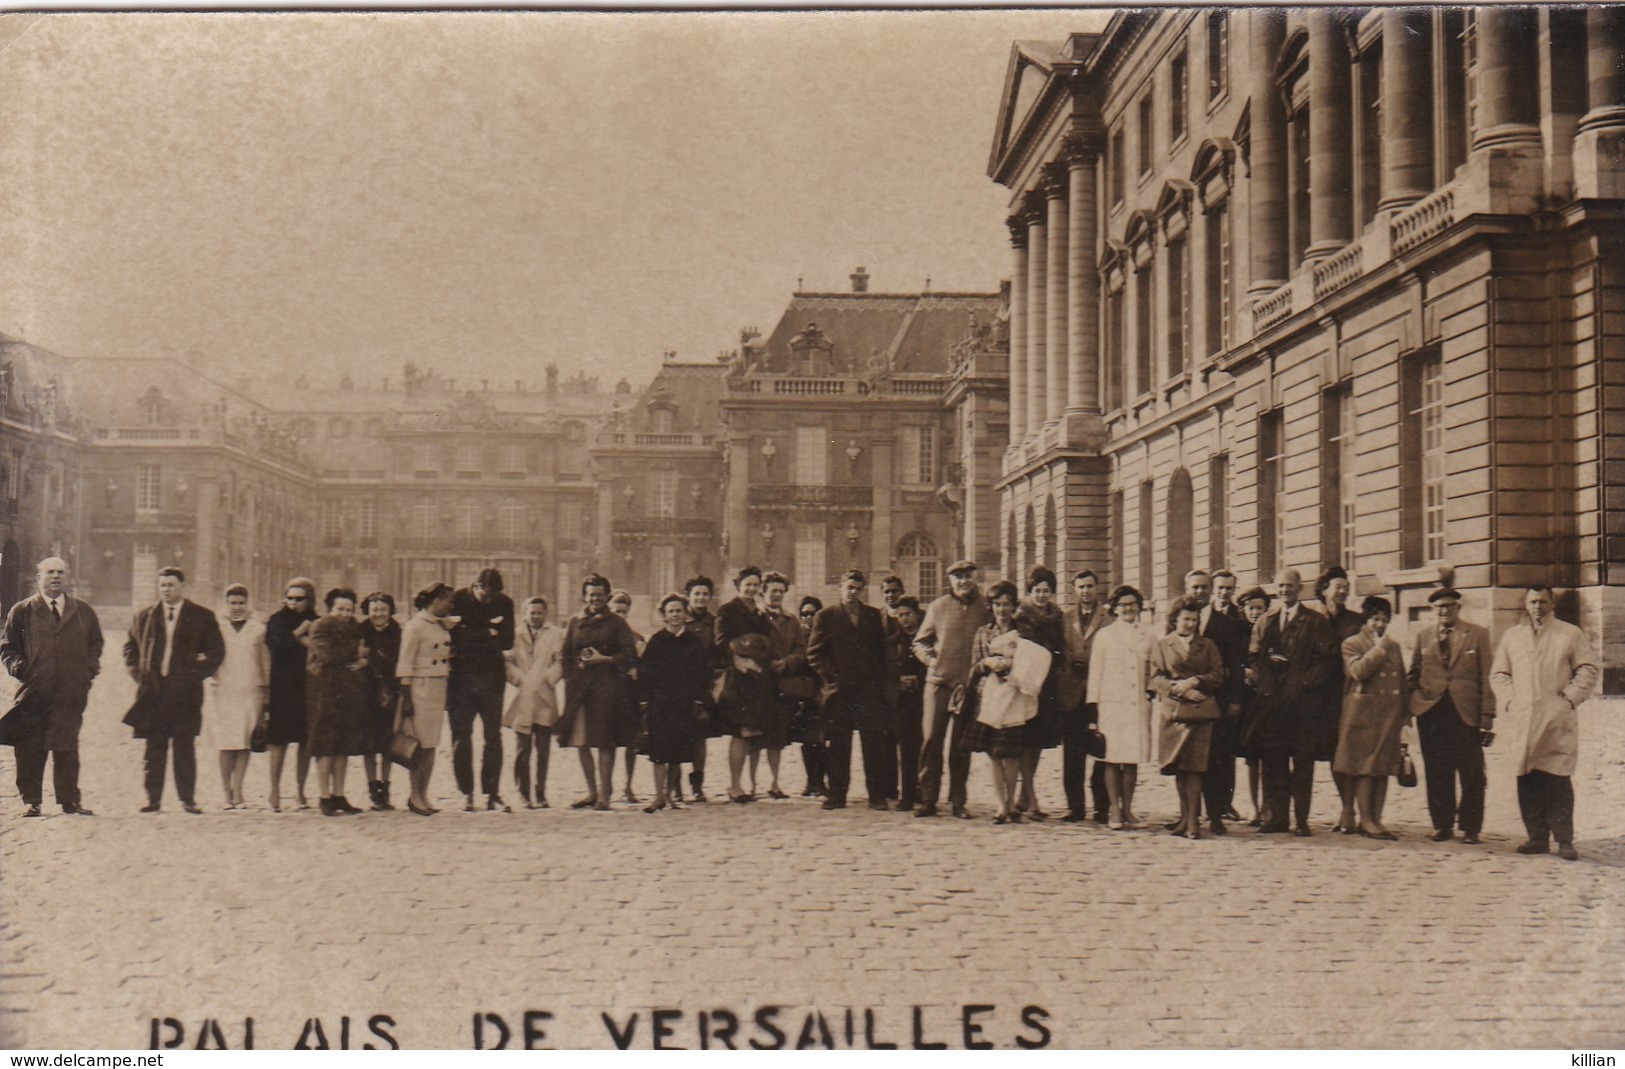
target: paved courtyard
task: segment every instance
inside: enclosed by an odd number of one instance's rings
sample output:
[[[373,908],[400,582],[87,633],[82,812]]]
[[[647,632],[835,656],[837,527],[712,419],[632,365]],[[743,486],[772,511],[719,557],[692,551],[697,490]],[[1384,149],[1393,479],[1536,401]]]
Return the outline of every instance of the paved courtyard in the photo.
[[[922,821],[861,807],[826,814],[806,798],[647,815],[621,803],[613,813],[552,811],[467,815],[454,811],[449,753],[436,768],[442,814],[427,820],[401,812],[332,819],[265,808],[266,760],[256,755],[248,777],[255,810],[224,812],[214,754],[199,754],[201,817],[183,814],[171,795],[159,816],[140,816],[140,748],[119,724],[131,684],[116,670],[97,684],[83,742],[85,801],[99,816],[21,820],[10,749],[0,751],[0,1045],[40,1048],[145,1047],[156,1028],[162,1042],[243,1045],[247,1017],[260,1049],[316,1042],[362,1044],[462,1048],[477,1042],[524,1044],[526,1013],[538,1046],[632,1047],[773,1044],[1048,1044],[1053,1047],[1543,1047],[1593,1049],[1625,1046],[1625,757],[1624,702],[1594,700],[1581,711],[1585,748],[1576,782],[1580,864],[1512,854],[1521,834],[1504,752],[1493,751],[1486,844],[1430,843],[1422,790],[1391,790],[1395,845],[1328,833],[1337,808],[1330,782],[1317,784],[1317,833],[1311,840],[1237,832],[1193,843],[1160,831],[1175,806],[1169,781],[1144,775],[1140,811],[1159,831],[1113,832],[1091,825],[993,826],[990,779],[979,757],[971,781],[976,822]],[[556,753],[550,797],[559,806],[582,790],[573,753]],[[1041,794],[1051,812],[1062,807],[1057,761],[1047,761]],[[786,752],[785,789],[802,787],[800,759]],[[713,744],[711,791],[725,787],[721,744]],[[357,760],[350,798],[366,795]]]

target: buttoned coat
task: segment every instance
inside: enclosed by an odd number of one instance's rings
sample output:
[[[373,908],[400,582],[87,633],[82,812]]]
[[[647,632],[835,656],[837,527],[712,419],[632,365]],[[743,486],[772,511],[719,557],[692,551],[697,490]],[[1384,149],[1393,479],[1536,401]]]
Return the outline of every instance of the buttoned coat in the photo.
[[[161,602],[145,606],[135,612],[123,650],[126,666],[138,671],[136,698],[122,722],[133,729],[136,738],[197,736],[201,731],[204,681],[216,673],[225,656],[225,647],[214,612],[184,598],[178,607],[172,636],[167,637],[172,646],[169,656],[169,676],[160,675],[163,658],[164,607]]]
[[[1479,625],[1458,621],[1451,631],[1449,664],[1441,658],[1439,647],[1440,625],[1435,620],[1418,628],[1415,634],[1408,678],[1411,687],[1407,708],[1413,716],[1428,715],[1449,694],[1457,714],[1466,725],[1487,730],[1492,727],[1496,712],[1495,697],[1490,678],[1494,655],[1488,630]]]
[[[1284,629],[1281,623],[1284,607],[1276,606],[1259,619],[1253,628],[1249,651],[1258,689],[1257,715],[1252,719],[1250,748],[1262,751],[1284,751],[1299,759],[1332,760],[1336,751],[1340,705],[1328,701],[1329,685],[1340,680],[1342,667],[1337,639],[1326,617],[1299,602],[1291,624]]]
[[[1407,717],[1405,668],[1399,644],[1386,636],[1380,642],[1363,630],[1342,641],[1340,651],[1345,675],[1338,746],[1333,763],[1334,771],[1348,775],[1384,777],[1401,772],[1400,735]]]
[[[1209,615],[1207,624],[1199,633],[1216,646],[1225,670],[1225,679],[1214,695],[1227,713],[1230,707],[1241,704],[1246,699],[1245,682],[1245,670],[1247,665],[1250,630],[1245,621],[1215,609]]]
[[[1504,634],[1492,665],[1491,680],[1503,716],[1501,734],[1512,746],[1519,776],[1537,770],[1560,776],[1573,776],[1578,748],[1577,706],[1589,697],[1599,678],[1599,663],[1583,630],[1556,618],[1548,619],[1537,634],[1527,619]]]
[[[19,684],[11,707],[0,721],[0,746],[28,740],[43,728],[47,750],[71,750],[76,746],[92,681],[99,671],[104,639],[95,613],[85,601],[62,595],[62,614],[59,620],[42,595],[36,594],[11,606],[0,642],[0,660]]]
[[[1088,700],[1088,689],[1093,641],[1097,633],[1114,622],[1114,617],[1099,603],[1086,617],[1075,606],[1064,614],[1063,629],[1064,651],[1057,680],[1057,703],[1065,713],[1079,712]]]
[[[889,679],[894,667],[885,621],[878,608],[859,604],[856,625],[841,604],[823,608],[815,618],[807,650],[809,662],[822,681],[822,707],[826,723],[831,728],[885,729],[890,723]]]
[[[517,689],[504,714],[503,724],[521,734],[529,734],[534,724],[551,728],[556,722],[559,708],[558,685],[564,676],[560,658],[564,644],[565,630],[547,623],[532,637],[527,623],[517,628],[514,645],[508,655],[507,678]]]

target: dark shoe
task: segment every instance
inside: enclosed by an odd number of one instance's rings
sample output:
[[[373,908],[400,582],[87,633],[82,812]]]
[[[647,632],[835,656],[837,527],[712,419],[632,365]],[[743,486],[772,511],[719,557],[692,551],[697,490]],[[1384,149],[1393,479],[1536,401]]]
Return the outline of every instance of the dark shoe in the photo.
[[[465,805],[463,808],[464,813],[473,813],[478,811],[474,799],[474,795],[465,795]]]
[[[1078,812],[1070,812],[1061,818],[1064,823],[1074,824],[1084,822],[1086,818],[1085,814]]]
[[[184,801],[182,805],[183,810],[190,814],[202,814],[201,808],[193,801]]]
[[[884,812],[889,809],[888,803],[882,799],[872,799],[868,801],[868,806],[871,810]]]
[[[1232,806],[1226,808],[1221,815],[1222,820],[1238,823],[1240,823],[1242,819],[1239,813]]]
[[[335,816],[340,814],[333,803],[333,799],[329,797],[323,797],[319,799],[319,811],[322,816]]]
[[[1004,825],[1008,823],[1010,818],[1002,814],[993,817],[993,823],[996,825]]]
[[[372,809],[376,811],[380,809],[380,789],[382,785],[381,781],[369,781],[368,786],[369,797]]]
[[[936,804],[927,803],[919,807],[914,814],[916,818],[928,818],[935,817],[939,815]]]
[[[1285,833],[1289,830],[1289,826],[1284,823],[1269,822],[1261,825],[1258,830],[1260,834],[1278,834]]]
[[[360,814],[362,810],[348,802],[347,797],[343,796],[335,796],[335,803],[341,811],[347,814]]]
[[[696,789],[693,793],[691,801],[697,804],[708,804],[708,799],[702,790]]]
[[[1247,822],[1247,827],[1260,828],[1263,822],[1260,818],[1256,816]]]
[[[64,813],[72,815],[94,816],[94,812],[78,804],[69,804],[62,807]]]
[[[1014,824],[1020,824],[1023,820],[1023,816],[1022,812],[1018,810],[1010,815],[1010,822]],[[1038,820],[1037,816],[1029,814],[1028,819]]]
[[[1579,856],[1575,848],[1572,843],[1559,843],[1557,852],[1560,858],[1570,861],[1574,861],[1579,860]]]
[[[1431,840],[1435,842],[1443,842],[1450,841],[1453,837],[1453,831],[1449,829],[1439,829],[1431,836]]]
[[[1222,836],[1227,834],[1227,829],[1222,820],[1216,819],[1210,821],[1210,833],[1217,836]]]
[[[1305,824],[1298,824],[1294,830],[1295,837],[1310,837],[1312,832],[1309,826]]]
[[[1546,854],[1550,852],[1550,846],[1548,842],[1539,842],[1529,839],[1515,848],[1517,853],[1527,855]]]
[[[376,808],[383,811],[393,811],[396,807],[391,804],[390,799],[390,793],[391,785],[389,781],[380,781],[379,798]]]
[[[768,793],[768,797],[775,800],[787,800],[789,796],[781,790],[777,789],[771,789]]]
[[[1393,841],[1397,841],[1399,836],[1393,832],[1385,830],[1380,832],[1373,833],[1362,828],[1357,830],[1360,836],[1376,840]]]
[[[973,819],[966,809],[964,805],[952,805],[951,816],[957,819],[968,820]]]
[[[1171,831],[1181,827],[1183,822],[1182,820],[1176,820],[1171,822],[1167,822],[1163,825],[1165,829]]]
[[[826,799],[822,804],[821,808],[825,810],[832,810],[843,809],[847,807],[847,802],[843,799],[837,799],[832,797]]]
[[[588,796],[571,803],[570,808],[578,810],[591,808],[595,805],[597,800],[595,796]]]
[[[39,817],[42,815],[41,806],[36,804],[30,806],[25,810],[24,817],[29,818]],[[155,805],[151,811],[156,811]],[[149,810],[143,810],[144,812]]]
[[[1027,814],[1029,819],[1035,822],[1043,822],[1047,820],[1049,816],[1046,811],[1035,808]]]
[[[1094,823],[1103,825],[1109,823],[1109,814],[1105,811],[1097,811],[1093,818]]]
[[[487,798],[486,810],[491,811],[507,813],[513,812],[511,807],[502,799],[500,795],[492,795]]]
[[[1477,845],[1481,843],[1480,837],[1476,834],[1467,834],[1463,836],[1462,843],[1470,845]]]
[[[415,802],[408,800],[407,807],[410,812],[416,815],[428,817],[433,815],[433,811],[423,808],[418,807]]]
[[[149,804],[140,809],[140,813],[156,813],[160,811],[161,807],[160,803],[156,802],[149,802]]]

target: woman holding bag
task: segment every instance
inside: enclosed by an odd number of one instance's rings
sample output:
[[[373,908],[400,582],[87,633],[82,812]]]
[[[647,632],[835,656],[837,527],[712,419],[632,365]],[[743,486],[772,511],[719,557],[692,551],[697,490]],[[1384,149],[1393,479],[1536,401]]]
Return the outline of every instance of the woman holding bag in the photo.
[[[1162,774],[1175,776],[1181,811],[1173,832],[1176,836],[1201,839],[1200,822],[1203,779],[1208,763],[1213,724],[1221,714],[1215,696],[1227,678],[1221,654],[1213,641],[1197,634],[1204,602],[1189,598],[1176,604],[1170,615],[1171,631],[1153,645],[1150,658],[1151,686],[1158,698],[1159,727],[1159,763]]]
[[[456,623],[449,615],[455,591],[448,584],[439,581],[421,590],[412,601],[417,613],[403,628],[396,671],[400,684],[400,708],[396,729],[417,739],[420,746],[416,765],[410,768],[410,795],[407,808],[416,815],[429,816],[439,811],[429,804],[427,790],[445,717],[450,651],[449,629]]]

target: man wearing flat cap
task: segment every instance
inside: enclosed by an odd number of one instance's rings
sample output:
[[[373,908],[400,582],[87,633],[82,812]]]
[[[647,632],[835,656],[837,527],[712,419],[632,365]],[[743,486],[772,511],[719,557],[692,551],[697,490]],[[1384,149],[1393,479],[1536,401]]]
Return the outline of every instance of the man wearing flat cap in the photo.
[[[964,558],[948,566],[950,592],[935,599],[927,610],[912,647],[914,655],[927,669],[922,715],[923,741],[920,764],[919,808],[916,817],[936,816],[946,749],[949,778],[949,800],[954,817],[968,819],[966,808],[970,755],[963,745],[963,736],[968,724],[967,717],[950,715],[949,706],[953,691],[968,679],[974,637],[977,629],[992,621],[991,611],[976,586],[977,564]]]
[[[1490,680],[1493,650],[1487,629],[1460,619],[1461,593],[1448,587],[1433,591],[1428,598],[1435,618],[1416,630],[1409,670],[1409,711],[1415,718],[1427,783],[1427,801],[1436,841],[1450,841],[1458,824],[1466,843],[1478,843],[1484,816],[1486,781],[1483,750],[1493,738],[1495,699]],[[1458,807],[1457,778],[1462,788]]]

